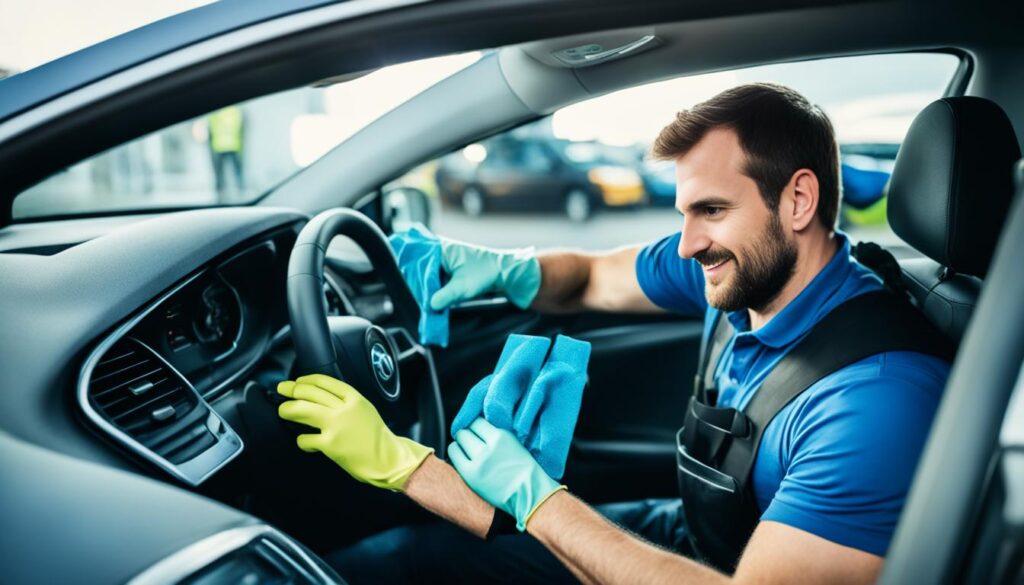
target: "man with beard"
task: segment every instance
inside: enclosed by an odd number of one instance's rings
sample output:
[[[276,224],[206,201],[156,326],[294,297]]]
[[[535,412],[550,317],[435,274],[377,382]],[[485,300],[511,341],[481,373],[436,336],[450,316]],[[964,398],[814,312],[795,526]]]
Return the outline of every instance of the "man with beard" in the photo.
[[[735,443],[757,436],[746,456],[748,475],[726,475],[731,450],[713,461],[680,464],[683,498],[589,507],[549,478],[512,434],[479,420],[456,436],[449,455],[462,480],[483,500],[514,517],[527,534],[494,535],[493,510],[471,497],[448,465],[425,453],[405,465],[399,474],[409,479],[398,487],[418,502],[469,531],[447,524],[404,527],[383,533],[327,558],[351,582],[443,581],[644,583],[657,582],[869,583],[877,580],[948,372],[948,362],[920,351],[882,351],[825,373],[751,427],[744,415],[772,396],[758,392],[806,339],[822,345],[850,343],[836,334],[819,343],[815,327],[843,311],[857,319],[871,312],[846,310],[856,298],[884,305],[882,280],[852,257],[848,238],[834,229],[840,201],[838,149],[828,117],[795,91],[770,83],[736,87],[682,113],[657,136],[653,156],[676,161],[680,231],[650,243],[599,254],[556,252],[536,255],[444,242],[444,265],[452,280],[430,300],[436,310],[492,290],[504,293],[517,305],[543,311],[671,312],[705,318],[705,345],[718,347],[688,411],[680,448],[694,457],[702,439],[684,436],[700,424]]]

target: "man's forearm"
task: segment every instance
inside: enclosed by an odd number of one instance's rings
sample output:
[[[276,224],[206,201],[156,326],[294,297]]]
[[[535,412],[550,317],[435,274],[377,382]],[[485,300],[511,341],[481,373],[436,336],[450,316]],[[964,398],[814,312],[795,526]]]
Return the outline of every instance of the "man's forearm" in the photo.
[[[629,583],[698,583],[721,584],[729,582],[729,578],[709,568],[678,555],[653,546],[615,526],[568,492],[563,491],[555,494],[536,511],[527,526],[527,530],[565,563],[572,571],[585,576],[585,581],[606,584]]]
[[[537,257],[541,268],[541,286],[531,305],[534,309],[548,313],[577,311],[583,309],[583,296],[590,278],[591,257],[582,253],[572,252],[548,252]]]
[[[532,309],[548,313],[573,312],[583,310],[627,312],[657,312],[661,310],[648,299],[641,289],[636,275],[635,262],[641,247],[633,246],[602,253],[568,252],[551,252],[538,256],[541,270],[541,286],[531,305]]]
[[[431,454],[420,466],[407,481],[403,489],[405,494],[424,508],[460,526],[480,538],[484,538],[489,530],[494,514],[494,508],[474,493],[452,467]]]

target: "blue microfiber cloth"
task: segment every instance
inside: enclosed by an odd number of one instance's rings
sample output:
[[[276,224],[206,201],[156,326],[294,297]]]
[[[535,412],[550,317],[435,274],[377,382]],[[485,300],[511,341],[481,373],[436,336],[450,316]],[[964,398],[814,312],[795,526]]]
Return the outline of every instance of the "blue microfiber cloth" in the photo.
[[[590,343],[559,335],[545,364],[516,412],[513,429],[518,437],[550,477],[557,479],[562,478],[573,434],[581,406],[584,388],[587,380],[587,370],[591,349]]]
[[[421,343],[443,347],[447,347],[449,335],[449,309],[438,312],[430,309],[430,299],[441,287],[442,248],[439,240],[429,229],[417,223],[407,231],[394,234],[388,238],[396,256],[399,269],[420,309],[420,317],[418,325],[418,334]]]
[[[559,335],[549,356],[550,342],[547,338],[521,335],[510,335],[493,374],[484,378],[473,387],[452,424],[452,436],[481,415],[495,426],[514,432],[550,477],[560,479],[564,473],[565,463],[581,404],[590,352],[590,343]]]
[[[495,426],[509,430],[513,428],[514,409],[519,403],[539,373],[551,344],[549,339],[542,337],[513,334],[508,337],[493,373],[480,380],[470,391],[463,405],[453,421],[451,431],[453,437],[457,431],[468,427],[474,420],[482,415]]]

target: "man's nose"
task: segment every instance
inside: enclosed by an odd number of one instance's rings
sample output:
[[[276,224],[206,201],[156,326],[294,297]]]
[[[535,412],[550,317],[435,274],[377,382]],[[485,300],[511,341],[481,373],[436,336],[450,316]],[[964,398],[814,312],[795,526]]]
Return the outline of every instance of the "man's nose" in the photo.
[[[698,253],[707,249],[712,244],[703,229],[689,221],[684,223],[677,252],[680,257],[686,259],[691,259]]]

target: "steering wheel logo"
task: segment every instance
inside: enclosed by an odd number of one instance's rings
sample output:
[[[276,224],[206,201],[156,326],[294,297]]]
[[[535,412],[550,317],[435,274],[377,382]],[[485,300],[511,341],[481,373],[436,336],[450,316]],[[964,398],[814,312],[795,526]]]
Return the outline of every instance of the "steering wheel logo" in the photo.
[[[394,360],[381,343],[374,343],[371,349],[371,362],[375,375],[383,382],[389,381],[394,374],[395,368]]]

